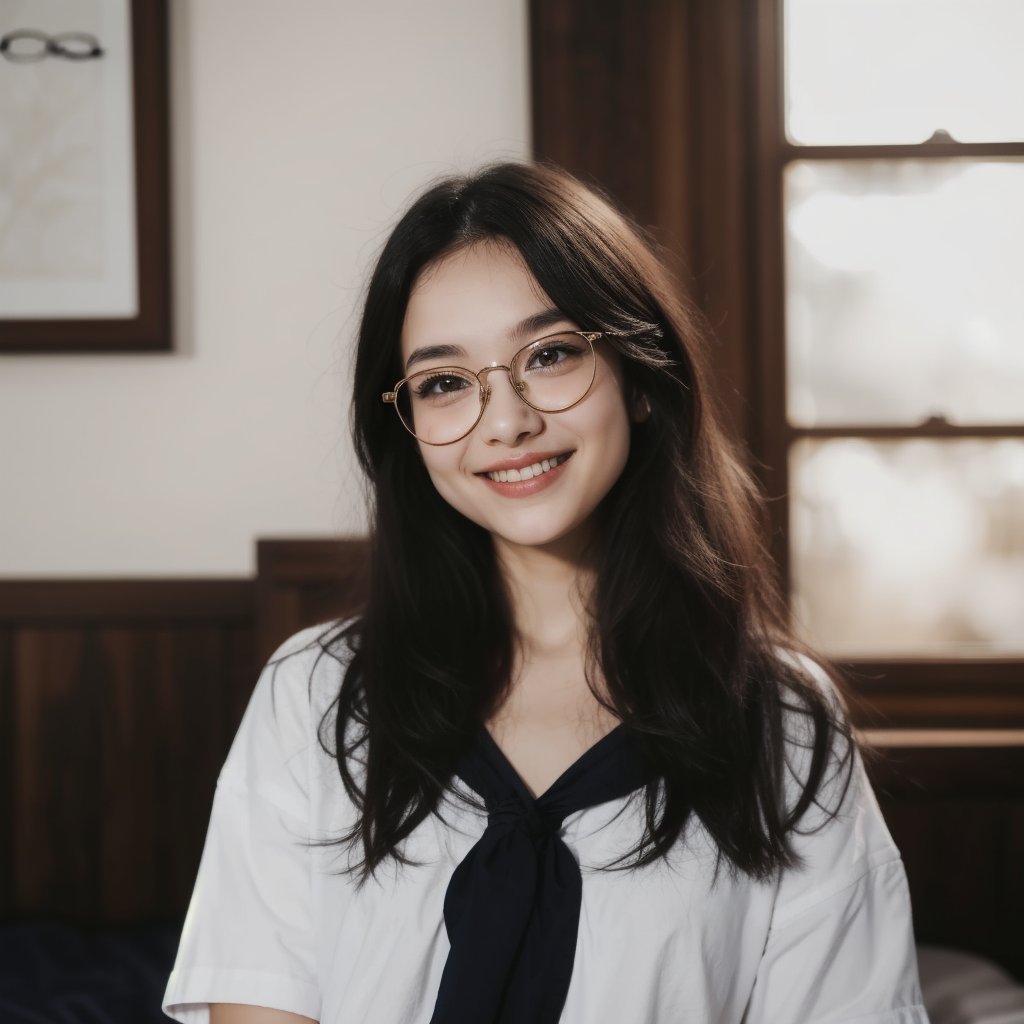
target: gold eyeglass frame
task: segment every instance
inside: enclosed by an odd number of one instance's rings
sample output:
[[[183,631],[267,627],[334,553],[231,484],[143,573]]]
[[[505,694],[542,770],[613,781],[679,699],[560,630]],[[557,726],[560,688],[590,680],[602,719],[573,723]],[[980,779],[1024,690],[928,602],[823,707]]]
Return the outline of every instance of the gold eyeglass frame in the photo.
[[[491,387],[485,379],[485,375],[495,370],[506,370],[514,391],[525,404],[536,411],[547,414],[555,414],[569,410],[584,400],[590,392],[596,379],[598,362],[594,344],[605,332],[591,332],[575,330],[561,330],[532,341],[517,350],[508,364],[492,363],[475,373],[462,366],[447,365],[420,371],[405,377],[396,383],[393,389],[382,393],[382,401],[393,406],[400,422],[410,434],[422,443],[440,447],[456,443],[471,434],[482,418],[492,391]],[[425,373],[436,374],[453,371],[476,378],[480,389],[480,407],[478,415],[469,428],[462,434],[450,441],[442,442],[431,442],[418,437],[405,421],[397,405],[399,391],[408,381]],[[558,410],[545,410],[533,404],[525,397],[526,383],[513,376],[512,366],[523,352],[556,338],[570,334],[584,338],[589,343],[593,370],[590,382],[582,395],[575,402]]]

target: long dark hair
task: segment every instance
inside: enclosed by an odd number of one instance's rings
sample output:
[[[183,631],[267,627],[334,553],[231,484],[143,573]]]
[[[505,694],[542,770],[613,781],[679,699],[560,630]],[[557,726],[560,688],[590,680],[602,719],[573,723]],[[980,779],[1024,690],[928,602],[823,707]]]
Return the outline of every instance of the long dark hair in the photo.
[[[346,665],[336,702],[321,724],[321,742],[336,757],[345,789],[359,811],[358,822],[338,842],[361,845],[360,886],[388,856],[409,865],[401,844],[438,805],[451,784],[455,762],[508,690],[516,642],[510,605],[489,534],[449,506],[434,489],[413,439],[380,397],[400,376],[400,335],[411,290],[424,268],[460,248],[488,240],[514,246],[555,306],[582,329],[605,331],[622,358],[626,387],[648,398],[652,414],[634,427],[627,465],[600,508],[594,563],[598,569],[589,612],[588,685],[625,727],[656,774],[646,789],[646,829],[636,846],[613,863],[639,867],[667,854],[695,814],[717,846],[719,863],[762,880],[798,862],[790,837],[837,770],[845,769],[844,794],[857,748],[840,702],[810,676],[805,649],[790,631],[762,537],[763,504],[727,433],[709,388],[703,319],[679,293],[654,243],[604,196],[551,165],[504,163],[439,181],[420,195],[391,232],[370,279],[359,332],[351,419],[356,449],[371,495],[371,572],[368,599],[360,615],[319,638],[323,650]],[[804,761],[794,800],[786,753],[799,743]],[[607,683],[607,700],[593,688],[597,671]]]

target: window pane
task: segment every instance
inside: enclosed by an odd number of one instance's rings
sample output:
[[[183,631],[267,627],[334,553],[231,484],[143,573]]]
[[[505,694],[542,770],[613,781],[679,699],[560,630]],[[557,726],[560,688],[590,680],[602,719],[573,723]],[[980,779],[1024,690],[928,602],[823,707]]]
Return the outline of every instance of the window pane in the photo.
[[[1024,440],[887,441],[841,440],[800,440],[791,452],[791,522],[794,612],[799,626],[826,652],[838,656],[1018,656],[1024,652]]]
[[[951,422],[985,424],[1024,421],[1024,302],[1020,301],[1024,271],[1024,160],[796,161],[786,169],[784,194],[787,297],[788,410],[791,421],[799,425],[859,424],[915,424],[938,414]]]
[[[1019,0],[786,0],[785,11],[786,124],[788,137],[797,144],[922,143],[941,128],[960,141],[1011,141],[1024,139],[1024,63],[1020,59],[1021,40],[1024,35],[1024,4]]]

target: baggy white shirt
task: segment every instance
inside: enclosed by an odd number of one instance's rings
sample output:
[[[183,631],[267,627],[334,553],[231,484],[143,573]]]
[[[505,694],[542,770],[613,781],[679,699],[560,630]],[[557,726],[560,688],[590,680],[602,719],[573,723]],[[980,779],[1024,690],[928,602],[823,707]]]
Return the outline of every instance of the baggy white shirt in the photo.
[[[290,1011],[329,1024],[429,1024],[449,947],[442,911],[450,875],[484,831],[487,817],[458,798],[473,793],[459,778],[441,810],[448,824],[431,814],[408,839],[403,851],[422,866],[386,865],[357,892],[344,847],[315,844],[345,832],[357,819],[333,758],[318,742],[318,727],[338,692],[343,667],[314,643],[323,626],[292,636],[262,672],[219,778],[201,865],[163,1005],[166,1014],[185,1024],[207,1024],[210,1002],[245,1003]],[[805,864],[765,884],[722,870],[713,886],[715,850],[699,822],[692,822],[668,861],[625,871],[596,870],[635,846],[644,829],[643,791],[568,815],[560,835],[580,863],[583,889],[575,962],[561,1024],[853,1024],[924,1024],[905,872],[858,758],[839,816],[817,832],[793,837]],[[823,820],[813,806],[801,829]],[[334,748],[331,718],[320,735]]]

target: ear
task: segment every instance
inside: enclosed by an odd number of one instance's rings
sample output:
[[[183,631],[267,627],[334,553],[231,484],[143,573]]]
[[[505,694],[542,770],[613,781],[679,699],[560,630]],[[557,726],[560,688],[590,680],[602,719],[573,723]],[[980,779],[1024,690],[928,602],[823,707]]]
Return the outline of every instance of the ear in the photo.
[[[631,419],[636,423],[643,423],[650,417],[652,409],[650,401],[647,395],[634,388],[630,403],[630,411]]]

